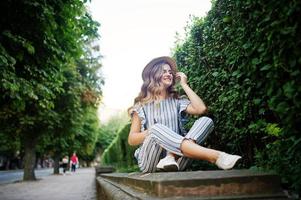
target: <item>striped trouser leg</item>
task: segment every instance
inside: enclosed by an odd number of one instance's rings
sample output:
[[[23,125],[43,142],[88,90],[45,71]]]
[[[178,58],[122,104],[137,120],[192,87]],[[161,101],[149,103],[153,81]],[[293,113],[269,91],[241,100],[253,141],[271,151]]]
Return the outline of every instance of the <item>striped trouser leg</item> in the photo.
[[[198,119],[191,128],[185,137],[185,138],[194,140],[197,144],[201,145],[205,140],[209,134],[213,131],[214,127],[214,125],[212,119],[207,117],[202,117]],[[179,170],[182,171],[192,162],[192,160],[186,157],[180,157],[177,162],[178,162],[179,166]]]
[[[140,170],[144,173],[149,172],[153,172],[156,170],[156,166],[158,163],[163,149],[164,149],[169,152],[173,153],[180,156],[184,156],[183,155],[180,148],[184,137],[171,130],[171,129],[161,124],[156,124],[151,127],[149,131],[150,135],[144,141],[138,156],[138,163]]]

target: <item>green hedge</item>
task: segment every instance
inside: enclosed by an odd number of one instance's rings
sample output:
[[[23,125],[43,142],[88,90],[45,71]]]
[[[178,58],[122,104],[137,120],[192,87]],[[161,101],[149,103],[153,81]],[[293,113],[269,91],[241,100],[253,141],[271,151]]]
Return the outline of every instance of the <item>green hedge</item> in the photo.
[[[215,132],[209,139],[207,143],[212,147],[243,155],[243,163],[239,166],[244,168],[253,167],[277,171],[282,177],[285,184],[299,192],[301,188],[301,139],[300,135],[301,109],[301,69],[301,31],[300,26],[301,12],[301,1],[293,1],[275,0],[267,1],[235,0],[221,1],[214,1],[211,10],[204,19],[194,18],[188,28],[187,36],[184,41],[177,41],[174,54],[180,69],[187,74],[191,87],[204,99],[215,122]]]
[[[110,145],[105,150],[101,158],[101,164],[114,166],[120,171],[138,171],[137,162],[134,157],[134,151],[135,151],[137,147],[135,147],[129,146],[128,141],[128,136],[130,129],[130,124],[127,124],[117,135]]]

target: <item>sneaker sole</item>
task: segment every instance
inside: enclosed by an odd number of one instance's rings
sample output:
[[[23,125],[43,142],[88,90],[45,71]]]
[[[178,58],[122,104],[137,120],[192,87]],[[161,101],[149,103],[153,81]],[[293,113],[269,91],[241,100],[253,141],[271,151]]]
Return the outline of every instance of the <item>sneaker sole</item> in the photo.
[[[156,172],[175,172],[179,171],[179,170],[177,165],[167,165],[162,168],[156,168]]]
[[[164,171],[169,172],[175,172],[179,170],[177,165],[166,165],[163,167]]]

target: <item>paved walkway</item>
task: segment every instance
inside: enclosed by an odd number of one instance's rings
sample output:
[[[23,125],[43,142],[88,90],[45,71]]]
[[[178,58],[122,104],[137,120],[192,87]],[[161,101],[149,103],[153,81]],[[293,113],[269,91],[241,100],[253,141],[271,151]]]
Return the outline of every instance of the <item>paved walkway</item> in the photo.
[[[37,181],[17,182],[19,183],[4,184],[0,185],[0,200],[32,200],[36,199],[41,200],[97,200],[96,194],[95,173],[95,168],[82,168],[77,170],[75,174],[66,174],[66,176],[60,175],[53,175],[45,177]]]

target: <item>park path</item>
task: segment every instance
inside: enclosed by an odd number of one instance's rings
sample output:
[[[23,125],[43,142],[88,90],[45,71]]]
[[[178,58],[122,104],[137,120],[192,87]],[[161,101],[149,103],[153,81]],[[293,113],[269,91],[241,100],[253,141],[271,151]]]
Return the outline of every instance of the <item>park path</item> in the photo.
[[[77,172],[72,174],[68,172],[65,176],[61,175],[53,175],[44,177],[37,181],[20,182],[0,185],[0,200],[36,200],[34,199],[44,200],[96,200],[95,168],[81,168],[76,171]]]

